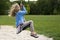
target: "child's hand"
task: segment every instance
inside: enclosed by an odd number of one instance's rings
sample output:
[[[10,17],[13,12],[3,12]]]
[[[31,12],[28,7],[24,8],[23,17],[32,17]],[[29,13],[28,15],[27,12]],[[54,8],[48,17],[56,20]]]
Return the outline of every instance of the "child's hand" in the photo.
[[[23,4],[21,2],[20,6],[21,10],[23,8]]]

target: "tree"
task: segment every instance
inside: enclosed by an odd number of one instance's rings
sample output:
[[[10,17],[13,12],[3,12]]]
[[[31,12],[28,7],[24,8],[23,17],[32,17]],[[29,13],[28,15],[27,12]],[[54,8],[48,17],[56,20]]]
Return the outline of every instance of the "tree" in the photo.
[[[56,10],[57,6],[57,1],[59,0],[38,0],[37,4],[39,13],[42,14],[48,15],[53,14],[54,14],[54,10]]]
[[[10,1],[8,0],[0,0],[0,15],[1,15],[5,14],[7,10],[8,10],[10,5]]]

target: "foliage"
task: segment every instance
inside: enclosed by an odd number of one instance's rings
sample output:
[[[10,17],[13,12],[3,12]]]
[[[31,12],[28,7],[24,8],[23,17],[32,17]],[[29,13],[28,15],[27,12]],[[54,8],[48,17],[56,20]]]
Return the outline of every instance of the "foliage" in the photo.
[[[29,3],[31,4],[30,7],[31,11],[30,9],[30,14],[34,14],[33,13],[37,15],[37,14],[40,15],[40,14],[45,15],[53,15],[60,14],[59,10],[60,12],[60,1],[56,0],[38,0],[37,3],[33,4],[35,3]]]
[[[28,13],[26,14],[39,15],[60,15],[60,0],[38,0],[37,2],[35,1],[30,1],[26,2],[23,0],[23,4],[24,4],[26,8]],[[0,3],[0,15],[8,14],[9,9],[12,4],[16,2],[20,4],[21,1],[9,2],[9,0],[1,0]]]
[[[8,9],[9,9],[10,4],[9,0],[0,0],[0,15],[7,14]]]

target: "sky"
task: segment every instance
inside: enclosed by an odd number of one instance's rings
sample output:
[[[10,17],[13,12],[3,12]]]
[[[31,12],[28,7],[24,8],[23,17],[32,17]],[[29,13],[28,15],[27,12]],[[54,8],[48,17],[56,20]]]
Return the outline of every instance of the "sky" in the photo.
[[[11,2],[15,1],[19,1],[17,0],[10,0]],[[29,0],[31,1],[38,1],[36,0]],[[28,1],[28,0],[24,0],[27,1]]]
[[[31,1],[38,1],[36,0],[29,0]],[[24,0],[27,1],[28,1],[28,0]]]

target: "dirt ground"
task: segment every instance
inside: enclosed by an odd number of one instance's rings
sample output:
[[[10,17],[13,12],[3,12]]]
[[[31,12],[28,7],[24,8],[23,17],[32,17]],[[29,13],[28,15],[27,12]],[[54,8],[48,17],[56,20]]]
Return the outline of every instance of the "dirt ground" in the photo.
[[[18,34],[16,34],[16,28],[12,27],[14,26],[5,25],[1,25],[0,28],[0,40],[53,40],[53,38],[49,38],[46,36],[38,34],[39,38],[35,38],[30,36],[30,31],[26,30],[25,30]]]

